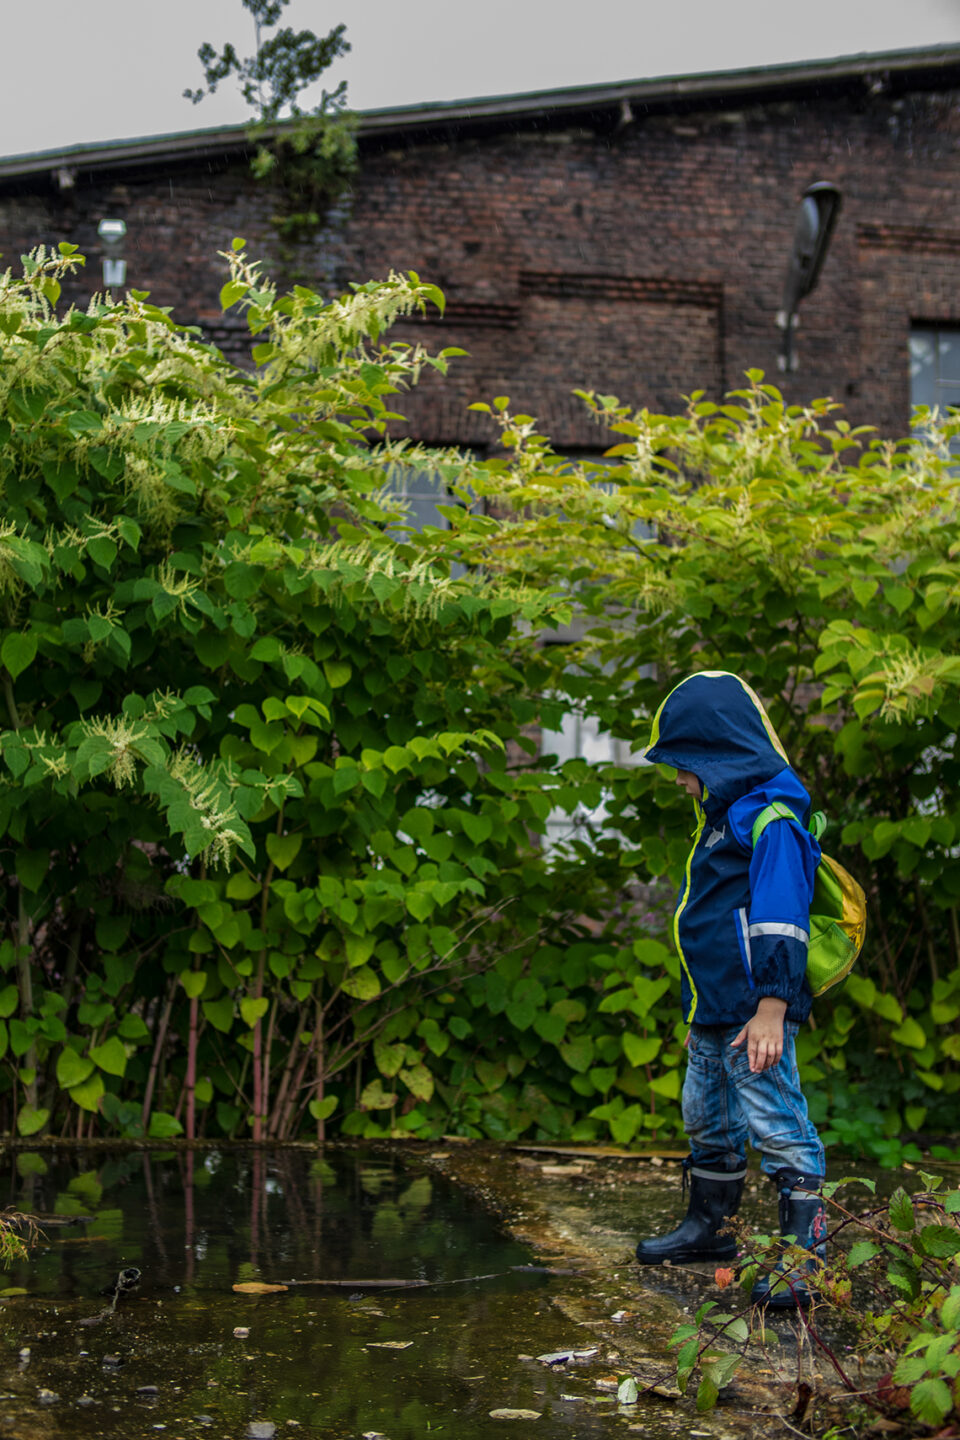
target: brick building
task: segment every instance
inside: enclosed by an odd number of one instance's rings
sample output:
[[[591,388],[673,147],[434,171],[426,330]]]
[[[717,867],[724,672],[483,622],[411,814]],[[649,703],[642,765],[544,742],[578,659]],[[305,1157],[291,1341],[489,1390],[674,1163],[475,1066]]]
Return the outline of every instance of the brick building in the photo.
[[[960,383],[960,46],[366,113],[360,123],[361,166],[350,199],[320,233],[281,256],[270,218],[276,198],[249,173],[249,144],[243,126],[90,146],[0,160],[0,250],[9,264],[35,243],[71,239],[91,258],[74,291],[79,300],[99,285],[97,224],[105,216],[127,224],[127,281],[239,354],[244,330],[217,305],[225,267],[216,255],[238,234],[283,277],[325,289],[413,267],[448,294],[447,318],[409,328],[434,346],[459,345],[469,352],[444,381],[432,376],[406,406],[413,434],[429,442],[481,444],[491,438],[486,420],[465,410],[471,400],[507,393],[565,448],[594,451],[603,440],[570,393],[575,386],[617,394],[624,402],[671,410],[694,386],[716,396],[755,365],[776,379],[781,336],[776,323],[799,196],[813,180],[831,180],[843,193],[843,206],[818,288],[802,307],[798,372],[781,378],[791,399],[830,394],[846,403],[850,418],[903,434],[912,399],[950,401]]]

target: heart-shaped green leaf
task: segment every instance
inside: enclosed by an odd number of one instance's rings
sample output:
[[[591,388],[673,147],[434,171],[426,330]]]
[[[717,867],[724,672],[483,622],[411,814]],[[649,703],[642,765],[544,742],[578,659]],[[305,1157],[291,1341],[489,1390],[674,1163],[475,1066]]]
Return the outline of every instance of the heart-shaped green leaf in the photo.
[[[270,833],[266,839],[266,847],[268,855],[278,869],[282,871],[287,869],[293,862],[299,853],[303,842],[303,836],[299,834],[285,835],[278,835]]]
[[[252,1029],[262,1018],[269,1008],[269,1000],[265,997],[254,998],[250,996],[240,1000],[240,1010],[244,1023]]]
[[[23,1105],[17,1113],[17,1131],[22,1136],[27,1136],[37,1133],[46,1125],[50,1114],[49,1109]]]
[[[14,680],[27,669],[35,657],[37,650],[37,636],[31,633],[10,632],[5,638],[0,649],[0,660]]]

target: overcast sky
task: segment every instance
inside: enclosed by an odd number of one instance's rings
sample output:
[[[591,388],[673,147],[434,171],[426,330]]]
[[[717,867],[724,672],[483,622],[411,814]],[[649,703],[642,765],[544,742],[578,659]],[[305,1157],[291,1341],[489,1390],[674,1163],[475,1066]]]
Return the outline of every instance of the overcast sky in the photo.
[[[353,50],[326,78],[327,88],[346,78],[351,105],[358,110],[699,71],[733,69],[803,59],[960,43],[960,0],[586,0],[291,0],[284,22],[323,33],[342,20]],[[196,51],[205,40],[219,48],[230,39],[242,56],[253,51],[253,22],[239,0],[0,0],[0,42],[6,62],[0,92],[0,154],[8,155],[97,141],[243,122],[249,115],[232,82],[195,107],[181,96],[183,89],[203,82]]]

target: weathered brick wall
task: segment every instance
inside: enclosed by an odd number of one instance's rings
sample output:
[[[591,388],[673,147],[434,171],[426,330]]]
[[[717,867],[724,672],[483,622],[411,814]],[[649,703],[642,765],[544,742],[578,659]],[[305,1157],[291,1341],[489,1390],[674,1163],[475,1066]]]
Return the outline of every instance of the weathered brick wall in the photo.
[[[7,264],[36,242],[75,239],[92,259],[76,294],[89,295],[99,271],[96,224],[102,216],[121,216],[128,224],[129,282],[190,321],[215,322],[225,265],[215,255],[240,233],[283,274],[324,288],[413,267],[447,291],[447,319],[406,325],[403,335],[469,350],[445,382],[431,376],[405,406],[415,432],[427,440],[480,442],[491,437],[489,422],[464,410],[469,401],[506,393],[565,446],[595,448],[604,440],[570,395],[572,388],[595,388],[637,406],[674,410],[694,386],[714,395],[739,383],[745,368],[760,367],[796,401],[830,393],[847,405],[850,419],[901,434],[909,421],[907,342],[911,321],[960,325],[960,169],[957,94],[873,94],[852,83],[847,95],[642,116],[618,129],[511,130],[366,148],[349,211],[335,226],[283,257],[269,220],[275,201],[239,161],[180,164],[87,181],[59,193],[49,180],[9,182],[0,193],[0,246]],[[839,184],[845,202],[819,287],[801,309],[798,374],[783,379],[776,369],[781,336],[775,326],[799,195],[817,178]],[[214,336],[232,347],[237,339],[229,323]]]

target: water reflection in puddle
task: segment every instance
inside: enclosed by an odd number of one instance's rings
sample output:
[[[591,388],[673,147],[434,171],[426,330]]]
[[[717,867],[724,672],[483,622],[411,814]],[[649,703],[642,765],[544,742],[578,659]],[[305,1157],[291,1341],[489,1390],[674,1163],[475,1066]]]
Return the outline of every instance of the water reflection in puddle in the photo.
[[[374,1433],[392,1440],[414,1440],[441,1430],[457,1440],[528,1432],[532,1421],[493,1421],[489,1410],[502,1407],[536,1411],[538,1436],[590,1435],[610,1426],[592,1405],[560,1399],[571,1380],[516,1358],[554,1349],[564,1329],[549,1301],[550,1279],[510,1268],[530,1263],[528,1251],[507,1238],[455,1188],[394,1155],[279,1150],[164,1154],[21,1153],[12,1160],[5,1203],[51,1217],[29,1263],[17,1264],[0,1284],[28,1293],[0,1298],[0,1435],[30,1436],[289,1436],[356,1437]],[[141,1270],[141,1283],[110,1312],[104,1293],[125,1266]],[[363,1287],[355,1282],[387,1279],[430,1281],[426,1288]],[[234,1284],[288,1284],[287,1291],[260,1295],[235,1293]],[[337,1288],[314,1281],[352,1281]]]

